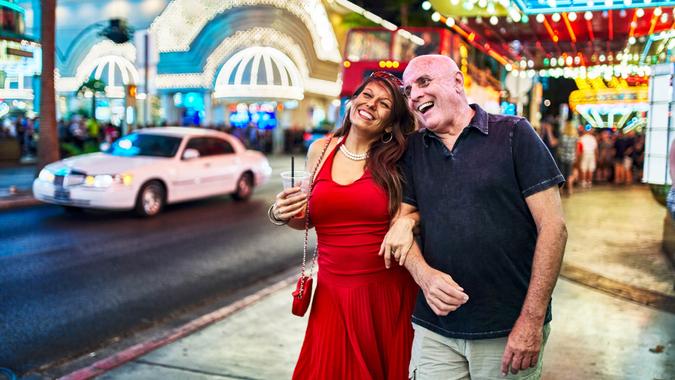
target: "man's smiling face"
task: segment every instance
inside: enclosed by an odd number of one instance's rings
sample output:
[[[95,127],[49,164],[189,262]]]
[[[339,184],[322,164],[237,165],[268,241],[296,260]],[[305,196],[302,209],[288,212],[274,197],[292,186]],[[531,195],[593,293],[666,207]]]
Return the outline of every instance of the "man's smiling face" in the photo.
[[[448,127],[457,116],[457,112],[465,101],[463,90],[463,77],[456,64],[448,57],[431,55],[418,57],[412,60],[405,70],[403,76],[404,85],[409,107],[417,116],[423,127],[433,131],[439,131]]]

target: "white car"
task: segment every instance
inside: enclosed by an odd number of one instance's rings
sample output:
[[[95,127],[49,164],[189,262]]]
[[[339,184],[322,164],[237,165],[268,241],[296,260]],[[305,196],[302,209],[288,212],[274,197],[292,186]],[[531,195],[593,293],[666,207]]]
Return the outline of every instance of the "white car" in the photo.
[[[87,208],[115,210],[134,210],[142,216],[152,216],[158,214],[166,204],[231,193],[235,200],[247,200],[253,194],[253,188],[266,182],[270,177],[272,170],[266,157],[259,152],[246,149],[238,139],[228,134],[207,129],[178,127],[167,127],[139,130],[115,141],[106,152],[87,154],[58,161],[45,166],[33,184],[33,193],[35,198],[41,201],[64,206],[68,210]]]

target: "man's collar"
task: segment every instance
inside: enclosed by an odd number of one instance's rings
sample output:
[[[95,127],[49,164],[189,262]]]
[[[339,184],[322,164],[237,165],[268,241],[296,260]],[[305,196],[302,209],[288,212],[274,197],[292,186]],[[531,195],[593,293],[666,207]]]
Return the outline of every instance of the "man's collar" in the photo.
[[[488,135],[488,113],[481,108],[478,104],[473,103],[469,105],[473,109],[475,113],[467,127],[471,127],[476,129],[485,135]],[[433,132],[425,128],[420,131],[423,134],[423,138],[425,146],[428,146],[429,142],[429,138],[434,138],[440,141],[440,138]]]
[[[488,135],[488,113],[481,108],[478,104],[474,103],[469,105],[475,112],[475,113],[469,124],[469,127],[473,127],[481,131],[484,135]]]

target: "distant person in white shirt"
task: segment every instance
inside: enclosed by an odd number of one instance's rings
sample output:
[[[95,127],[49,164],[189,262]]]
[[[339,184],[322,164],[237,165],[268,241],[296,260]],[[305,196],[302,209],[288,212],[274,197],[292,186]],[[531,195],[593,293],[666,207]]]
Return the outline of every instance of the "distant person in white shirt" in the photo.
[[[596,168],[598,145],[597,141],[594,135],[591,131],[586,131],[580,139],[582,146],[582,152],[580,164],[581,178],[581,183],[582,187],[590,187],[592,183],[593,175]]]

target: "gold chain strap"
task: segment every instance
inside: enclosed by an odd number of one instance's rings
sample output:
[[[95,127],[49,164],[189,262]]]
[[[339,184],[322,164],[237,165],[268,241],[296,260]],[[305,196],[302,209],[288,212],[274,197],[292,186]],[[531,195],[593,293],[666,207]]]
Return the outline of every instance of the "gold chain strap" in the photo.
[[[308,242],[309,218],[309,214],[310,210],[309,206],[311,197],[315,183],[315,178],[319,169],[322,160],[333,137],[329,137],[325,145],[312,173],[311,181],[308,193],[307,202],[307,206],[305,212],[305,232],[303,250],[303,258],[300,276],[305,278],[306,261]],[[318,252],[318,241],[315,247],[309,274],[310,278],[312,275],[314,266],[317,260]],[[304,281],[301,281],[299,297],[303,297],[304,287]]]

